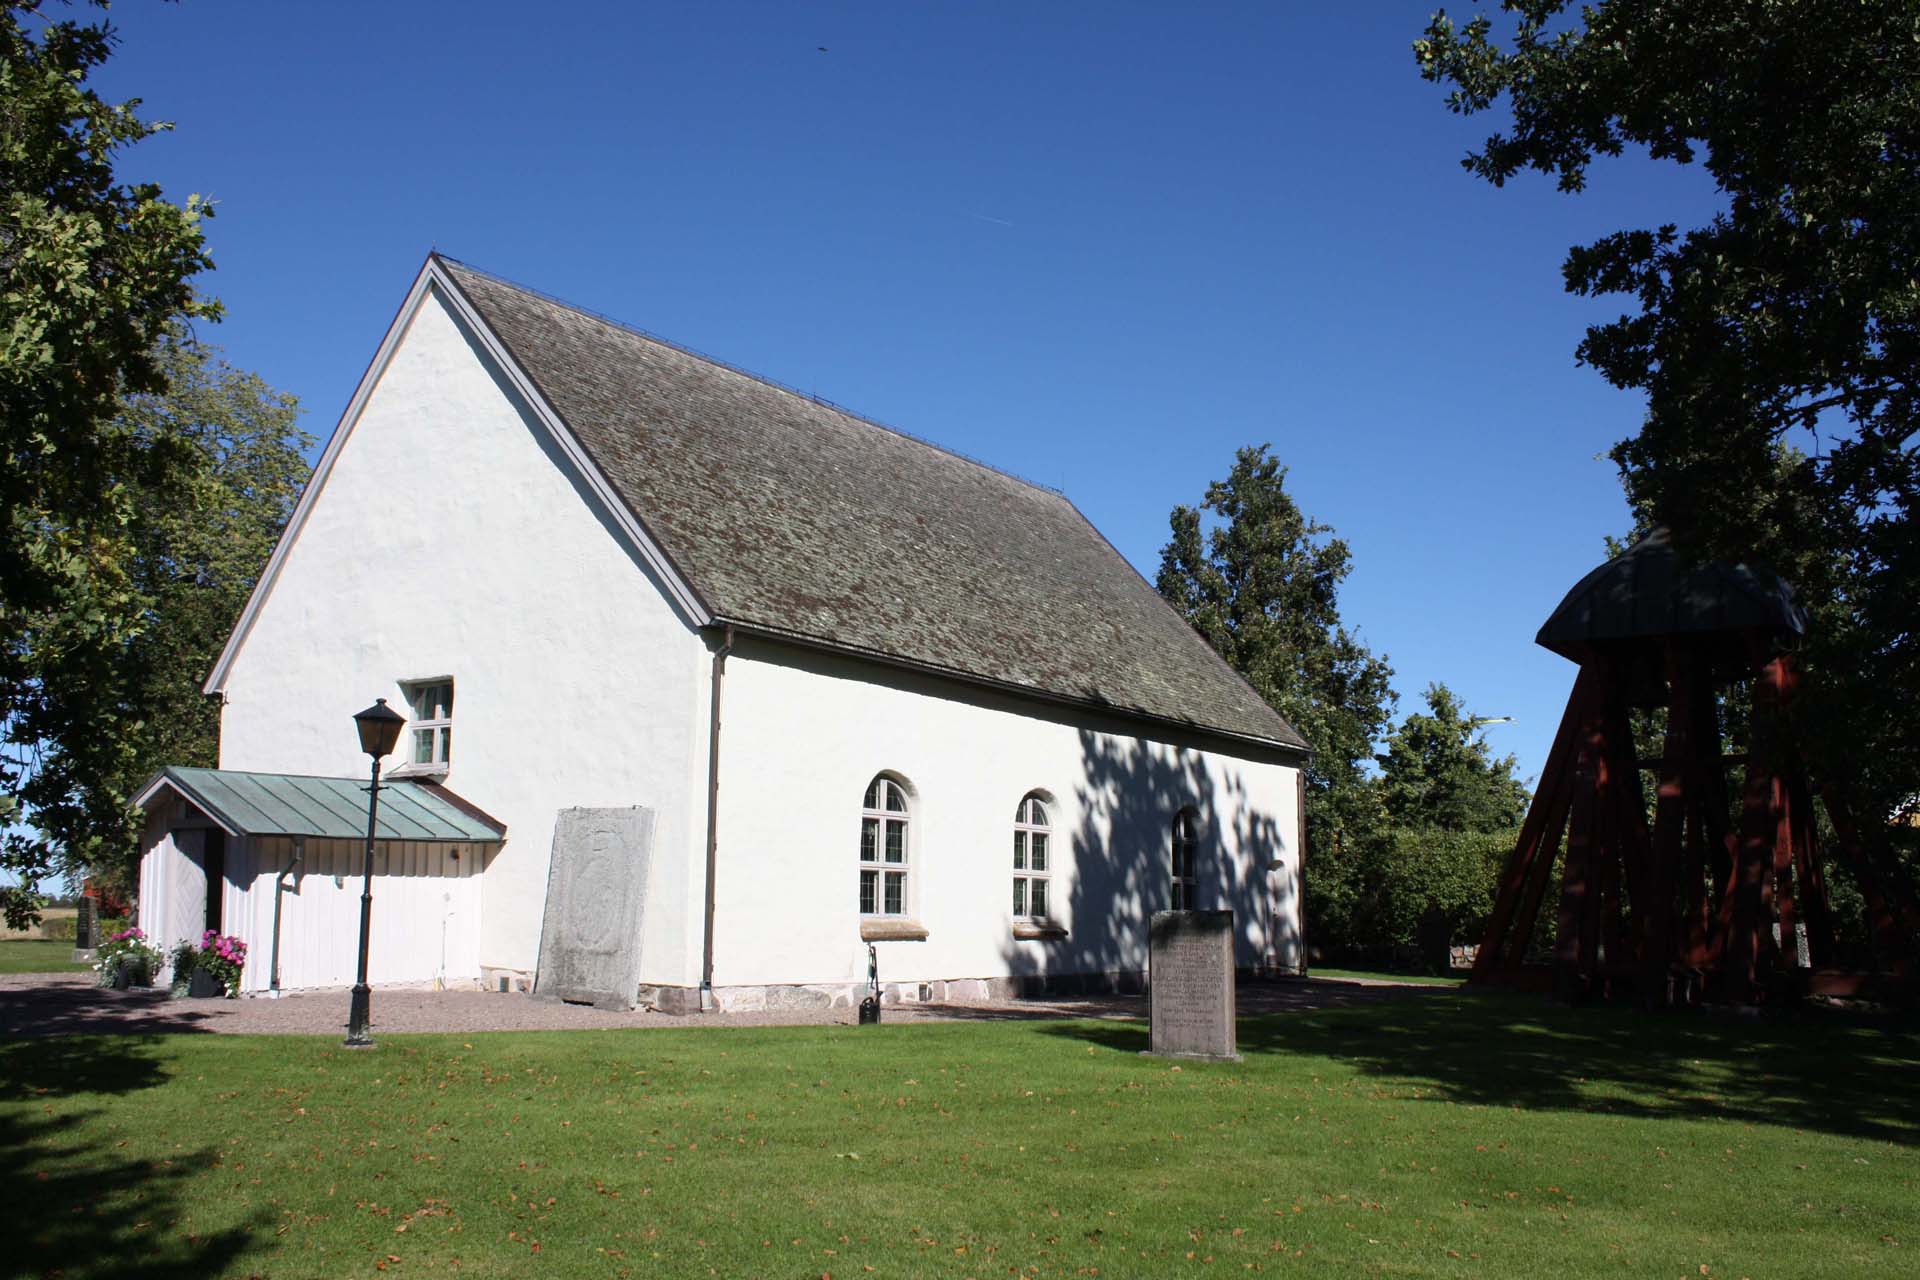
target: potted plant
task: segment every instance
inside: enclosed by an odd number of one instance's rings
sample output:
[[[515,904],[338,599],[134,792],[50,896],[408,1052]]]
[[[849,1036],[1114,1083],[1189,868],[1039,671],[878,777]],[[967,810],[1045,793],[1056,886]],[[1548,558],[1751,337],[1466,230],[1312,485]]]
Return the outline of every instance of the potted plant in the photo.
[[[189,995],[192,977],[198,968],[199,950],[190,942],[183,941],[175,945],[170,954],[171,972],[170,995],[173,999],[184,998]]]
[[[197,951],[197,962],[189,980],[189,994],[195,996],[219,996],[234,997],[238,995],[247,949],[245,943],[238,938],[208,930],[201,938]]]
[[[149,942],[143,932],[136,927],[123,930],[111,935],[97,950],[95,967],[98,985],[118,989],[149,986],[163,958],[160,951]]]

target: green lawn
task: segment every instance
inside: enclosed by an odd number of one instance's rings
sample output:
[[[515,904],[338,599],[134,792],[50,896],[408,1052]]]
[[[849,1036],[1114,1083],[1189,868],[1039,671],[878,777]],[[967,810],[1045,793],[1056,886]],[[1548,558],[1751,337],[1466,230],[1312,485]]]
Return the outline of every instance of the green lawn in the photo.
[[[85,964],[75,964],[70,960],[75,947],[70,940],[60,941],[23,939],[0,941],[0,974],[74,972],[91,968]]]
[[[389,1037],[375,1053],[351,1054],[330,1039],[197,1036],[0,1043],[0,1223],[15,1262],[68,1276],[617,1275],[823,1276],[1213,1275],[1254,1271],[1413,1276],[1912,1276],[1920,1228],[1920,1032],[1834,1017],[1763,1021],[1559,1010],[1512,996],[1436,997],[1242,1022],[1243,1065],[1180,1065],[1143,1057],[1139,1024],[1035,1022]]]

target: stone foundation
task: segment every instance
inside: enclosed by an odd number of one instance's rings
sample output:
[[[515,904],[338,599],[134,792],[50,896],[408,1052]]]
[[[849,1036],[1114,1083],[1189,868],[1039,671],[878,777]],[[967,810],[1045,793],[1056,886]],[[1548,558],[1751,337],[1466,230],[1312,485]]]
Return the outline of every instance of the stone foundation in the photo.
[[[1116,994],[1141,994],[1146,988],[1144,971],[948,979],[917,982],[884,982],[881,987],[882,1006],[1000,1001]],[[711,1010],[733,1013],[790,1010],[855,1010],[869,992],[864,980],[841,983],[721,986],[708,993],[704,1004],[698,988],[642,985],[637,996],[642,1007],[673,1014],[688,1014]]]
[[[480,985],[486,991],[526,994],[532,992],[533,976],[529,971],[482,966]]]

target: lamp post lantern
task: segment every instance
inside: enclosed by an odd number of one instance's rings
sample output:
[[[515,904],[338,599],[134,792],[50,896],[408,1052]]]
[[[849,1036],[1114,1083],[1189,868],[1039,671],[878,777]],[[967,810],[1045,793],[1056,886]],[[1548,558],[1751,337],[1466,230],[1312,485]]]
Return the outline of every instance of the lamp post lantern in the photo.
[[[371,779],[367,833],[364,856],[359,939],[357,981],[352,990],[348,1033],[344,1044],[351,1048],[371,1048],[374,1044],[370,1031],[370,989],[368,983],[368,961],[370,937],[371,890],[381,759],[393,751],[405,720],[380,699],[372,706],[354,716],[362,749],[371,757]]]

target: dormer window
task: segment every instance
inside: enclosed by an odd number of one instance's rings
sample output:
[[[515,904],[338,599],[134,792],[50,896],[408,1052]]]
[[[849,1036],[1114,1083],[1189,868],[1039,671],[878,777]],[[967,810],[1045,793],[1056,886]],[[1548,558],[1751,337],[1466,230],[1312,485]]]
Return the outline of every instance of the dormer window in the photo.
[[[453,702],[453,680],[449,677],[402,683],[412,713],[409,726],[410,749],[407,763],[411,769],[421,771],[444,771],[450,764],[451,722]]]

